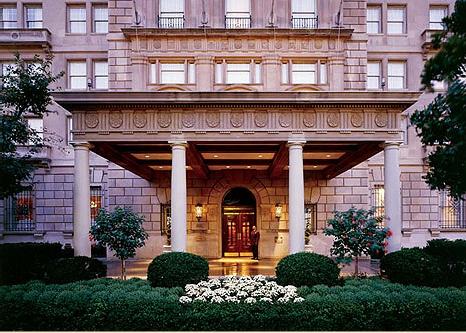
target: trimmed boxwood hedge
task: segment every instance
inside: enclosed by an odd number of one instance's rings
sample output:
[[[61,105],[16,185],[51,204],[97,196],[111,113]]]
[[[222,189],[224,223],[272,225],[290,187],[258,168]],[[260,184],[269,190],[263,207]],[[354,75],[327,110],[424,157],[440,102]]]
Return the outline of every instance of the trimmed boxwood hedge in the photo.
[[[437,289],[399,285],[379,280],[349,280],[344,286],[330,287],[320,285],[300,288],[298,293],[306,299],[303,303],[271,304],[261,302],[254,304],[240,304],[228,303],[216,304],[206,303],[180,304],[178,299],[183,293],[183,288],[154,288],[146,281],[135,279],[125,281],[98,279],[63,285],[46,285],[37,281],[22,285],[0,287],[0,330],[99,330],[130,331],[185,330],[390,330],[466,330],[466,289],[448,288]]]
[[[81,256],[70,258],[63,258],[52,261],[46,267],[44,274],[44,280],[48,283],[60,284],[106,277],[107,269],[106,265],[97,259]]]
[[[285,257],[279,261],[276,267],[276,271],[277,283],[281,285],[293,285],[297,287],[306,286],[311,286],[321,284],[332,286],[338,284],[340,270],[337,265],[333,260],[326,256],[314,253],[300,252]]]
[[[202,257],[191,253],[183,252],[170,252],[155,257],[148,267],[147,279],[150,281],[153,287],[183,287],[187,284],[195,284],[203,280],[207,280],[209,271],[208,261]]]

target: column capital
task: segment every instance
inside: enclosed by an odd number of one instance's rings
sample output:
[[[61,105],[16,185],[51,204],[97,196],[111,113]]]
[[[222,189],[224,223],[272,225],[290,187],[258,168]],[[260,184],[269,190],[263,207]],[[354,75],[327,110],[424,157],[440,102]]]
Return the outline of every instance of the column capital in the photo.
[[[172,148],[177,148],[181,147],[186,148],[188,144],[188,142],[183,140],[176,140],[172,141],[168,141],[168,142]]]
[[[396,141],[388,141],[380,145],[385,149],[389,148],[387,149],[394,148],[399,149],[400,146],[402,142]]]
[[[81,141],[73,141],[75,142],[71,142],[71,144],[74,148],[75,149],[84,149],[89,150],[92,146],[89,142]]]
[[[287,142],[287,146],[290,147],[290,148],[299,146],[300,147],[305,146],[303,145],[307,142],[304,140],[290,140],[288,141]]]

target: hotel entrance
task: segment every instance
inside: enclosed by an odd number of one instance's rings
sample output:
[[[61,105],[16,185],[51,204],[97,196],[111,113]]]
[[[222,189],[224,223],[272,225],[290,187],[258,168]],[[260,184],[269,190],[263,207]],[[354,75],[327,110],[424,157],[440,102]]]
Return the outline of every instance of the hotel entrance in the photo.
[[[222,255],[225,257],[248,257],[252,256],[250,236],[252,227],[256,225],[256,202],[252,193],[248,190],[244,188],[232,188],[224,197],[222,205]]]

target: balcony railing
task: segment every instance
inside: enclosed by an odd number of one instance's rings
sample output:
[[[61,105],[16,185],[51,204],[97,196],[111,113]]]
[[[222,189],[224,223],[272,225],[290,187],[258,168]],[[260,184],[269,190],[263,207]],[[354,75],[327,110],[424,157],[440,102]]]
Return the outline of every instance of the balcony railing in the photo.
[[[51,33],[46,29],[0,29],[0,45],[15,45],[22,44],[44,46],[50,46],[51,42]]]
[[[185,19],[183,14],[183,16],[174,16],[170,17],[166,16],[159,16],[158,19],[158,27],[160,28],[175,29],[180,29],[184,28],[184,23]]]
[[[227,17],[226,15],[225,20],[225,28],[232,29],[247,29],[251,27],[251,17]]]
[[[306,18],[298,17],[292,17],[291,20],[292,28],[299,29],[317,29],[318,27],[318,16],[312,16],[310,17],[304,17]]]

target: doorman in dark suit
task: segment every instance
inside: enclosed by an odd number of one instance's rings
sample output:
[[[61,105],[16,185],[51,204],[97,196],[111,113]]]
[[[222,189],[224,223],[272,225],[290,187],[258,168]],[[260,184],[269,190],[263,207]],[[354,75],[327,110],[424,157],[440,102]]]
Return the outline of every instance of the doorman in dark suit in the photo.
[[[258,246],[260,237],[260,233],[256,230],[256,226],[253,226],[252,229],[250,237],[251,241],[253,257],[252,259],[258,260]]]

